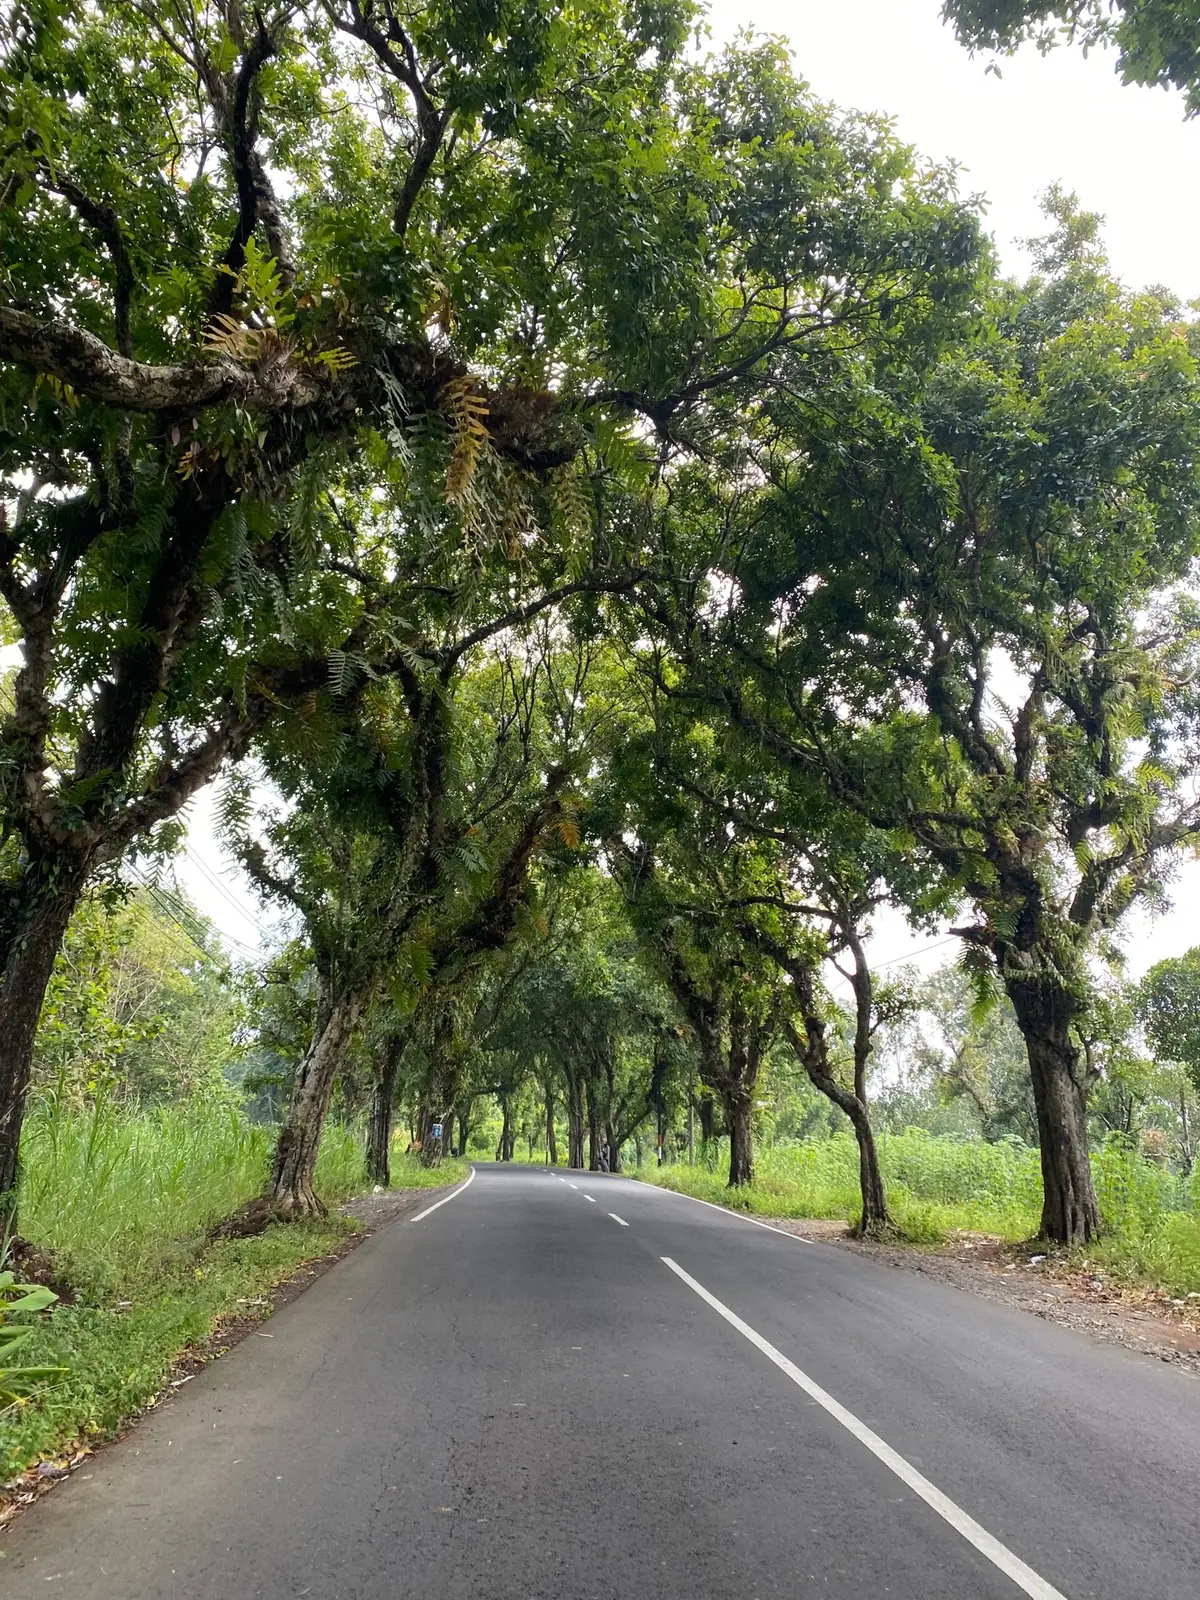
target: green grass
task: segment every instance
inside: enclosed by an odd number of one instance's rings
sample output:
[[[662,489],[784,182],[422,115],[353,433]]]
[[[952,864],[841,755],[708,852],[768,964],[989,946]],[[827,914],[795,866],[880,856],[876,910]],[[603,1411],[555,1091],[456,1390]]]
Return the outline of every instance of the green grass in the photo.
[[[911,1133],[880,1136],[878,1141],[891,1212],[901,1235],[917,1243],[938,1243],[953,1228],[989,1231],[1017,1240],[1035,1231],[1040,1210],[1040,1175],[1036,1150]],[[644,1168],[641,1176],[667,1187],[766,1216],[856,1221],[860,1213],[857,1145],[852,1134],[779,1146],[758,1152],[755,1183],[734,1194],[726,1186],[723,1169],[724,1145],[707,1152],[704,1165]]]
[[[391,1187],[395,1189],[406,1188],[437,1188],[456,1183],[466,1178],[471,1170],[470,1160],[450,1158],[443,1159],[437,1168],[428,1168],[422,1165],[418,1156],[393,1155],[390,1163]]]
[[[1114,1231],[1087,1249],[1087,1263],[1106,1270],[1118,1283],[1126,1285],[1150,1285],[1163,1289],[1169,1296],[1183,1300],[1190,1296],[1200,1299],[1200,1220],[1191,1215],[1173,1214],[1164,1218],[1153,1232]]]
[[[188,1346],[207,1338],[220,1312],[238,1309],[237,1301],[259,1298],[306,1261],[326,1253],[353,1228],[342,1218],[326,1221],[273,1227],[257,1238],[225,1242],[205,1251],[189,1268],[180,1264],[154,1287],[145,1286],[127,1311],[100,1305],[61,1307],[39,1319],[35,1336],[21,1350],[28,1363],[65,1366],[69,1373],[63,1381],[44,1390],[35,1401],[0,1416],[0,1483],[28,1466],[79,1441],[106,1436],[158,1394],[174,1359]]]
[[[103,1107],[88,1115],[40,1111],[28,1117],[22,1139],[22,1177],[18,1200],[22,1233],[55,1256],[65,1278],[91,1299],[128,1297],[134,1289],[189,1260],[205,1230],[264,1188],[274,1137],[274,1128],[252,1124],[233,1109],[124,1111]],[[331,1123],[322,1142],[316,1189],[329,1203],[336,1203],[366,1187],[361,1139],[356,1130]]]
[[[206,1229],[263,1189],[275,1132],[228,1110],[117,1111],[103,1108],[91,1115],[36,1111],[25,1123],[20,1209],[22,1233],[54,1254],[59,1270],[81,1298],[36,1319],[36,1334],[21,1350],[25,1364],[64,1366],[69,1375],[27,1405],[0,1415],[0,1484],[28,1465],[83,1439],[108,1435],[160,1391],[173,1361],[190,1345],[207,1339],[220,1313],[245,1309],[307,1261],[326,1253],[356,1227],[344,1218],[270,1228],[258,1238],[207,1244]],[[360,1130],[334,1123],[327,1127],[318,1162],[317,1191],[332,1205],[367,1188]],[[434,1171],[401,1154],[392,1163],[393,1187],[439,1187],[467,1176],[469,1163],[450,1160]]]
[[[1041,1183],[1038,1151],[1016,1143],[994,1143],[909,1131],[903,1134],[879,1134],[879,1150],[892,1214],[901,1235],[916,1243],[937,1244],[954,1230],[987,1232],[1015,1242],[1035,1235],[1041,1218]],[[1125,1281],[1157,1284],[1177,1297],[1200,1292],[1200,1175],[1190,1181],[1113,1143],[1092,1157],[1096,1191],[1108,1232],[1087,1258]],[[769,1217],[859,1219],[857,1143],[849,1132],[826,1138],[768,1148],[757,1155],[755,1183],[740,1191],[729,1191],[724,1180],[725,1144],[705,1151],[703,1164],[643,1169],[639,1177],[701,1198]]]

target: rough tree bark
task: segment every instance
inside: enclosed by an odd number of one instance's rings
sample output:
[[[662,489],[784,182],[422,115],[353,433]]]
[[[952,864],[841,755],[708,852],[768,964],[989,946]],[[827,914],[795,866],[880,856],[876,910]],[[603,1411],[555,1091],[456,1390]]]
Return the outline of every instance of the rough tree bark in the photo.
[[[288,1114],[277,1138],[269,1196],[277,1215],[287,1219],[325,1215],[326,1208],[314,1191],[313,1183],[322,1130],[335,1078],[362,1009],[358,995],[343,993],[334,997],[296,1076]]]
[[[1081,1073],[1080,1052],[1070,1032],[1078,1007],[1070,994],[1063,989],[1009,976],[1005,983],[1026,1045],[1037,1117],[1044,1198],[1040,1237],[1065,1245],[1087,1244],[1100,1234],[1102,1223],[1093,1185],[1086,1127],[1087,1084]]]
[[[459,1155],[465,1159],[470,1131],[470,1103],[464,1103],[459,1109],[457,1114],[458,1128],[458,1147]]]
[[[888,1231],[891,1225],[875,1139],[866,1103],[854,1092],[845,1088],[834,1076],[829,1063],[825,1024],[816,1007],[814,987],[811,972],[795,985],[802,1009],[804,1026],[803,1036],[791,1023],[786,1024],[790,1042],[814,1086],[842,1110],[851,1122],[858,1143],[862,1213],[857,1231],[864,1236],[878,1236]]]
[[[501,1162],[511,1162],[514,1156],[515,1134],[512,1123],[510,1099],[509,1095],[500,1095],[502,1114],[502,1128],[500,1140],[497,1148],[496,1159]]]
[[[817,1004],[814,969],[807,960],[750,925],[744,930],[755,946],[769,955],[789,977],[801,1012],[804,1031],[802,1035],[790,1020],[785,1023],[785,1031],[812,1084],[846,1114],[854,1130],[858,1147],[862,1212],[857,1232],[865,1236],[881,1236],[892,1229],[867,1098],[867,1077],[872,1045],[874,985],[866,954],[848,914],[840,925],[855,964],[848,977],[855,995],[854,1087],[851,1091],[836,1080],[829,1062],[826,1028]]]
[[[7,940],[7,957],[0,981],[0,1234],[10,1229],[15,1219],[20,1134],[32,1067],[33,1049],[44,996],[67,925],[81,894],[86,876],[86,864],[80,863],[54,873],[49,887],[30,893],[29,903],[14,915],[12,936]]]
[[[886,1196],[870,1114],[867,1086],[875,1019],[875,997],[874,980],[867,957],[848,906],[842,906],[841,929],[853,959],[853,968],[849,976],[855,997],[856,1026],[853,1049],[854,1063],[854,1090],[849,1102],[843,1106],[853,1126],[858,1144],[862,1209],[859,1231],[862,1236],[881,1235],[891,1231],[892,1225],[887,1209]]]
[[[710,1144],[715,1137],[714,1116],[714,1101],[710,1094],[696,1099],[696,1109],[699,1118],[702,1144]]]
[[[728,1185],[732,1188],[750,1183],[753,1178],[753,1148],[751,1124],[752,1096],[742,1090],[734,1090],[722,1095],[730,1133],[730,1159]]]
[[[372,1183],[386,1188],[390,1186],[390,1153],[395,1092],[405,1040],[401,1034],[391,1034],[384,1043],[372,1096],[367,1128],[367,1170]]]
[[[586,1086],[587,1126],[588,1144],[588,1170],[595,1172],[600,1169],[600,1150],[602,1134],[600,1109],[598,1105],[593,1082],[589,1077]]]
[[[553,1091],[547,1086],[545,1090],[545,1113],[547,1164],[551,1166],[556,1166],[558,1162],[558,1151],[556,1138],[555,1117],[555,1102]]]
[[[584,1136],[585,1123],[583,1105],[582,1085],[579,1077],[573,1074],[568,1077],[567,1115],[569,1148],[568,1157],[568,1166],[579,1171],[585,1167]]]
[[[623,1142],[615,1125],[610,1121],[605,1124],[604,1134],[607,1146],[610,1172],[616,1173],[621,1171],[621,1149]]]

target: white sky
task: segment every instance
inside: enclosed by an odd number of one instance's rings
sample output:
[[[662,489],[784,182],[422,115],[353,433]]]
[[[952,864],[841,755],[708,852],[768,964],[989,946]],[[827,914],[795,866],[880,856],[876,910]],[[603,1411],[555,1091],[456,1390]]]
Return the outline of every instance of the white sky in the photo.
[[[743,25],[791,39],[798,67],[822,99],[894,116],[898,134],[930,159],[959,162],[961,192],[986,195],[988,223],[1006,267],[1021,272],[1027,263],[1016,241],[1044,231],[1036,197],[1056,179],[1107,218],[1105,236],[1116,273],[1132,285],[1166,284],[1186,301],[1200,295],[1200,209],[1194,202],[1200,168],[1200,123],[1185,123],[1177,95],[1121,85],[1110,55],[1062,49],[1045,58],[1032,49],[1000,62],[1001,77],[987,73],[985,60],[971,58],[940,20],[940,0],[715,0],[710,13],[715,40],[725,40]],[[190,852],[178,861],[178,880],[202,911],[238,946],[256,948],[272,920],[214,839],[211,795],[193,802]],[[1141,913],[1128,919],[1127,939],[1131,975],[1200,941],[1200,864],[1189,860],[1180,871],[1173,912],[1153,921]],[[914,957],[920,968],[931,969],[956,956],[956,941],[930,949],[937,935],[911,935],[899,913],[880,916],[871,952],[879,963]]]

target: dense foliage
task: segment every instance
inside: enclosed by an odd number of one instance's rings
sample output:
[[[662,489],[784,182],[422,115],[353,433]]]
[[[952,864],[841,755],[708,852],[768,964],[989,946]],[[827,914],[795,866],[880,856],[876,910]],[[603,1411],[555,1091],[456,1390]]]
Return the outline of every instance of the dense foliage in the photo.
[[[5,1214],[100,1303],[156,1272],[185,1274],[210,1229],[323,1216],[329,1199],[473,1152],[707,1176],[719,1157],[733,1191],[839,1212],[867,1233],[930,1234],[956,1218],[1088,1245],[1102,1232],[1187,1241],[1199,1055],[1192,955],[1125,985],[1117,945],[1130,907],[1163,903],[1178,853],[1198,840],[1200,328],[1188,308],[1113,280],[1094,217],[1056,191],[1028,282],[1006,278],[951,172],[922,162],[879,118],[843,115],[810,92],[778,42],[746,36],[715,57],[688,47],[700,15],[687,0],[415,4],[330,0],[281,8],[16,0],[0,23],[0,623],[20,662],[0,696],[0,1188]],[[1114,42],[1127,78],[1196,88],[1183,7],[947,5],[963,40],[992,49],[1068,32]],[[167,885],[190,799],[217,782],[222,836],[287,932],[262,972],[233,968],[213,931]],[[963,957],[929,982],[872,968],[871,931],[885,906],[921,929],[952,927]]]

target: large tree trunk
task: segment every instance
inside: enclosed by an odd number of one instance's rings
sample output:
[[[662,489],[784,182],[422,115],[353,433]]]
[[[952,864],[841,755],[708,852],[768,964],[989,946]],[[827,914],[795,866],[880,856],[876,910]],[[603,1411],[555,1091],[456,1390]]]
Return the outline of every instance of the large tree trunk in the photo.
[[[553,1093],[547,1086],[545,1093],[546,1140],[547,1156],[547,1164],[552,1167],[558,1164],[558,1152],[556,1139],[555,1118],[555,1102]]]
[[[394,1099],[404,1042],[401,1035],[392,1035],[385,1042],[371,1101],[367,1133],[367,1161],[368,1175],[373,1183],[386,1188],[390,1186],[390,1155]]]
[[[853,1108],[849,1112],[859,1148],[860,1188],[862,1212],[858,1233],[868,1237],[881,1235],[890,1229],[891,1223],[887,1208],[886,1194],[873,1131],[867,1106],[855,1095]]]
[[[1093,1186],[1086,1128],[1086,1093],[1079,1080],[1079,1052],[1069,1032],[1077,1007],[1067,992],[1010,979],[1006,986],[1026,1045],[1037,1117],[1044,1196],[1040,1235],[1048,1240],[1069,1245],[1086,1244],[1098,1237],[1102,1224]]]
[[[515,1136],[512,1123],[510,1098],[507,1094],[500,1097],[502,1112],[502,1128],[500,1142],[497,1149],[497,1160],[501,1162],[512,1162],[514,1155]]]
[[[751,1123],[752,1097],[743,1091],[736,1090],[723,1096],[730,1135],[730,1159],[728,1184],[732,1189],[752,1182],[753,1177],[753,1152]]]
[[[470,1128],[470,1104],[466,1103],[460,1107],[457,1114],[458,1128],[458,1149],[460,1158],[466,1157]]]
[[[609,1168],[611,1172],[616,1173],[621,1170],[621,1142],[617,1135],[617,1131],[613,1124],[610,1122],[606,1124],[605,1135],[608,1150]]]
[[[570,1077],[568,1081],[567,1115],[569,1148],[568,1163],[570,1168],[579,1170],[585,1166],[584,1141],[584,1119],[582,1089],[580,1081],[575,1077]]]
[[[602,1138],[600,1112],[592,1083],[589,1079],[586,1088],[588,1147],[588,1170],[595,1172],[600,1169],[600,1147]]]
[[[327,1209],[312,1189],[323,1124],[331,1098],[334,1081],[362,1007],[356,995],[344,994],[335,997],[297,1074],[288,1114],[277,1139],[269,1196],[278,1215],[288,1219],[325,1215]]]
[[[59,864],[52,891],[32,892],[28,906],[17,907],[0,978],[0,1237],[15,1230],[20,1137],[32,1068],[34,1044],[44,996],[69,921],[86,881],[86,866]]]
[[[711,1144],[715,1136],[714,1121],[714,1102],[709,1094],[697,1099],[696,1106],[700,1121],[701,1141],[703,1145]]]

